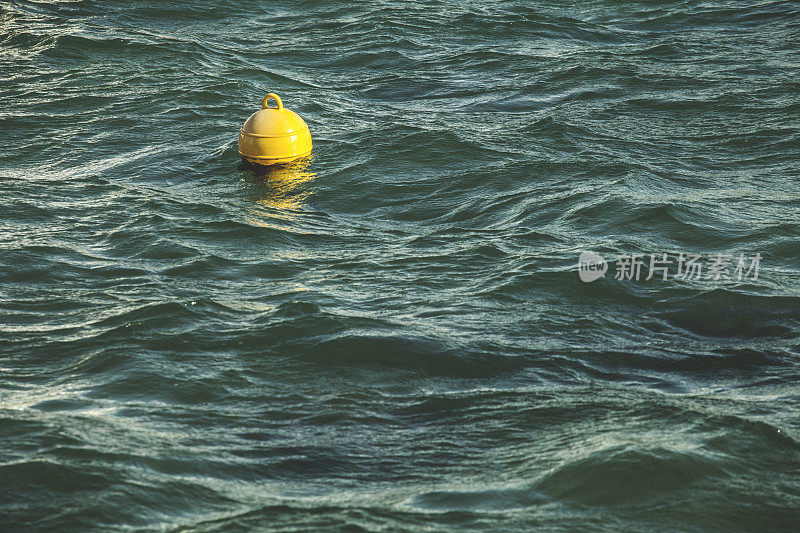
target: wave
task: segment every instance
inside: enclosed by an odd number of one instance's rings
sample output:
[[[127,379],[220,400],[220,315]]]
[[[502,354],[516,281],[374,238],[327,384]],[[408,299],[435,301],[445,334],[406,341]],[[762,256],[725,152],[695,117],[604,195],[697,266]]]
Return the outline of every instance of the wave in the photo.
[[[3,525],[12,529],[102,530],[127,529],[219,530],[264,528],[390,530],[664,529],[789,529],[797,523],[798,428],[795,411],[798,374],[797,115],[796,6],[789,2],[598,2],[531,5],[409,2],[151,2],[21,0],[0,6],[3,144],[0,148],[0,363]],[[609,259],[629,253],[762,253],[758,281],[580,280],[575,262],[585,249]],[[315,144],[313,160],[260,173],[239,165],[236,132],[269,91],[308,121]]]

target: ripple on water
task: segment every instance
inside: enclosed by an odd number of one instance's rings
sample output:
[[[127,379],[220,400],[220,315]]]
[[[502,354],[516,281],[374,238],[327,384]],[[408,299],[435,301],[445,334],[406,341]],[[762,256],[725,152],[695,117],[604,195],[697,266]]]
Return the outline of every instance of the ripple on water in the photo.
[[[798,248],[797,6],[791,1],[631,4],[603,1],[532,5],[417,2],[312,2],[243,4],[231,1],[135,2],[22,0],[0,6],[1,101],[0,228],[0,508],[6,529],[107,530],[130,528],[221,531],[265,528],[315,530],[595,530],[792,530],[796,523],[800,455],[797,442]],[[583,249],[611,258],[627,253],[762,253],[758,281],[578,280],[575,262]],[[315,143],[314,159],[262,173],[240,166],[235,132],[271,90],[309,123]]]

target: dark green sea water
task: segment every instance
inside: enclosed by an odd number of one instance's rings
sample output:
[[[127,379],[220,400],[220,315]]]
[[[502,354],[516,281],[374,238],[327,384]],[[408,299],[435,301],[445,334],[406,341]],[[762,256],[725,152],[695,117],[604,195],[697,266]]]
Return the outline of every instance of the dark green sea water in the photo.
[[[729,531],[796,530],[800,522],[800,9],[798,1],[374,2],[2,0],[0,15],[0,531],[438,531],[485,530]],[[309,123],[316,147],[311,162],[260,174],[238,167],[237,130],[271,90]],[[762,254],[758,279],[615,279],[613,260],[620,254],[681,254]],[[578,254],[591,249],[613,263],[605,278],[586,284],[578,276]]]

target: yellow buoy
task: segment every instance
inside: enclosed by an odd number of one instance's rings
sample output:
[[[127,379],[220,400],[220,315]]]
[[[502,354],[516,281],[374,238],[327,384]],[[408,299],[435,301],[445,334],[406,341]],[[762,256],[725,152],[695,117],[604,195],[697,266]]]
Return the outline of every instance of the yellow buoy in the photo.
[[[310,132],[307,124],[299,115],[284,107],[281,99],[277,94],[269,93],[264,98],[262,102],[262,109],[251,115],[241,128],[239,138],[238,151],[243,160],[249,163],[259,165],[270,165],[283,164],[309,155],[312,149],[312,142]],[[278,107],[268,107],[269,100],[274,100]]]

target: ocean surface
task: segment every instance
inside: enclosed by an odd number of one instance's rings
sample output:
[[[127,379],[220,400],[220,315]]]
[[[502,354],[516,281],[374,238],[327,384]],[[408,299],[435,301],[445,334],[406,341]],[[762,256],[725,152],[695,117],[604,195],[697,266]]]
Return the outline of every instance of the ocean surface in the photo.
[[[638,531],[791,531],[800,522],[800,1],[461,2],[3,0],[0,10],[0,528],[4,531]],[[239,166],[237,131],[270,91],[309,123],[315,145],[311,160],[263,172]],[[584,251],[606,260],[604,277],[584,283],[577,259]],[[678,275],[679,260],[697,255],[705,270],[696,277]],[[641,271],[625,274],[624,259],[640,255]],[[671,261],[665,280],[651,259]]]

